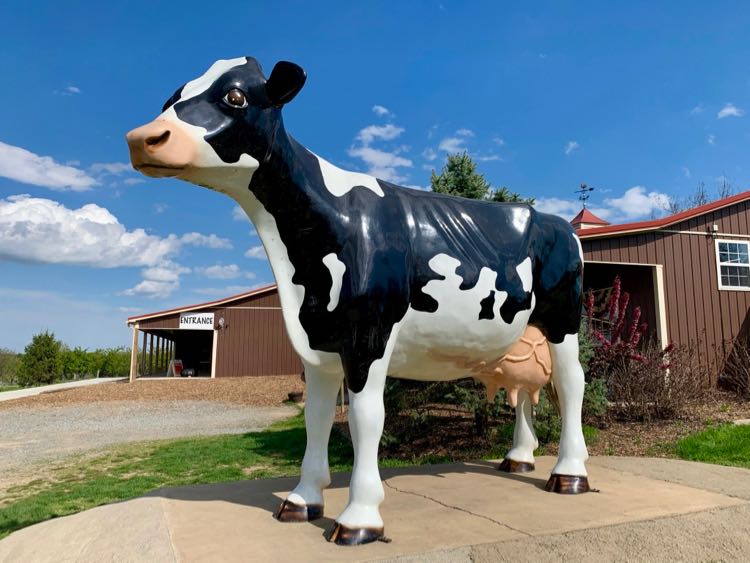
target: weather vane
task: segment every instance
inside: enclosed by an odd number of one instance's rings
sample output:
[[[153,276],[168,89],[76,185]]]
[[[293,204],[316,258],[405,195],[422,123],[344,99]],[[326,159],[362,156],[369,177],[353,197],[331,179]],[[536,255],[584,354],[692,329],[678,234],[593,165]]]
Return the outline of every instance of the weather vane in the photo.
[[[594,190],[594,188],[589,186],[584,183],[580,183],[580,189],[573,192],[579,194],[578,198],[582,203],[583,208],[586,208],[586,203],[590,196],[590,192]]]

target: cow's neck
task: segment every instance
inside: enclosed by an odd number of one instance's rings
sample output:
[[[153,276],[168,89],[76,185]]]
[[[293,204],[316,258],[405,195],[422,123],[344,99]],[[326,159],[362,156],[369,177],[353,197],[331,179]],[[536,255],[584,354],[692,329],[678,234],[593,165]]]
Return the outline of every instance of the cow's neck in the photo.
[[[293,264],[293,255],[299,255],[300,246],[313,245],[323,237],[330,235],[331,222],[336,221],[335,198],[321,185],[319,165],[315,156],[280,130],[273,148],[253,176],[250,190],[244,190],[234,197],[250,218],[264,246],[277,283],[285,321],[289,334],[298,353],[308,362],[314,365],[319,364],[318,353],[310,349],[307,335],[299,323],[299,311],[304,297],[305,287],[293,281],[295,273],[305,276],[311,272],[300,271],[306,267],[298,260]]]

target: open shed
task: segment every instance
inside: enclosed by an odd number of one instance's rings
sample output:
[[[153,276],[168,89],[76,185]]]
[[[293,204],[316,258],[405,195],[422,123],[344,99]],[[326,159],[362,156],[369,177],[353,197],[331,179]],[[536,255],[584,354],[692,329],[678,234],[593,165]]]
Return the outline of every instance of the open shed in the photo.
[[[130,376],[131,381],[138,377],[175,375],[174,362],[182,367],[181,375],[200,377],[228,377],[299,374],[302,370],[302,365],[287,336],[276,286],[271,286],[213,301],[130,317],[127,321],[133,332],[133,340]]]

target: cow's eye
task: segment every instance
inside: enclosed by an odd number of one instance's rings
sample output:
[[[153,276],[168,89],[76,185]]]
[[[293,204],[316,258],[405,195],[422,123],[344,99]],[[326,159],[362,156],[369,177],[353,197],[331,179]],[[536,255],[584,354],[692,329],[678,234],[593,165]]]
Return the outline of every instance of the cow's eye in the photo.
[[[245,94],[240,90],[235,88],[228,91],[224,97],[223,101],[232,107],[237,108],[244,108],[248,106],[247,100]]]

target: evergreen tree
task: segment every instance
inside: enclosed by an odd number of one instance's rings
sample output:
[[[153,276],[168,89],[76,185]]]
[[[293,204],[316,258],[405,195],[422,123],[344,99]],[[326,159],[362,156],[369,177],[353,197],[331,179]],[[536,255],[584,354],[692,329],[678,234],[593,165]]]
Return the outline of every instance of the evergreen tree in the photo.
[[[30,344],[26,346],[22,357],[18,375],[18,383],[23,386],[52,383],[63,374],[62,343],[55,338],[54,334],[45,331],[41,333],[34,335]]]
[[[499,202],[517,202],[533,204],[534,198],[524,198],[517,193],[511,191],[504,186],[494,191],[482,174],[477,171],[477,166],[468,153],[464,152],[460,154],[449,155],[445,165],[439,175],[432,171],[431,180],[431,187],[433,192],[441,193],[473,199],[489,200]]]

